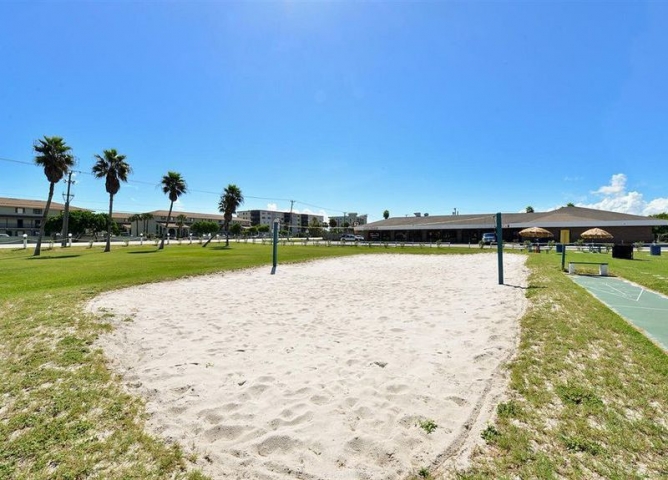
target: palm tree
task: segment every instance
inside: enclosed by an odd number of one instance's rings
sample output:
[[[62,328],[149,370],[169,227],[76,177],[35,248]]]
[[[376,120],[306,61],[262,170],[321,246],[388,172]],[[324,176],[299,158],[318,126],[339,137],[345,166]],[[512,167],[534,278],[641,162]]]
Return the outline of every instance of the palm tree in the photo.
[[[142,218],[141,214],[134,214],[130,216],[129,215],[128,220],[130,223],[135,222],[135,232],[138,237],[139,235],[139,221],[143,219]]]
[[[111,226],[112,215],[113,209],[113,199],[120,189],[120,182],[127,182],[128,175],[132,172],[130,165],[125,160],[126,156],[119,154],[115,149],[103,150],[103,156],[95,155],[96,162],[92,169],[93,175],[97,178],[105,178],[105,188],[109,195],[109,210],[107,218],[107,240],[104,252],[110,252]]]
[[[383,217],[386,221],[389,218],[390,214],[389,210],[385,209],[383,213]]]
[[[183,227],[187,219],[186,215],[182,214],[179,214],[176,218],[176,223],[179,229],[179,236],[183,237]]]
[[[49,191],[47,201],[42,214],[39,235],[33,256],[39,256],[41,252],[41,245],[44,232],[45,226],[53,196],[55,184],[60,181],[75,163],[74,157],[70,153],[71,147],[67,146],[63,139],[57,136],[49,137],[44,136],[44,138],[37,141],[33,148],[37,154],[34,159],[36,164],[43,167],[45,175],[49,182]]]
[[[140,215],[143,222],[143,232],[146,236],[148,227],[148,222],[154,218],[152,214],[147,212]]]
[[[174,202],[178,200],[179,197],[187,192],[187,186],[185,181],[179,172],[168,171],[167,175],[163,176],[162,181],[162,187],[163,193],[167,194],[171,202],[170,205],[165,228],[163,231],[162,238],[159,249],[163,249],[166,236],[168,231],[168,227],[173,207]]]
[[[226,246],[229,246],[229,225],[237,208],[244,202],[244,198],[240,189],[234,184],[229,184],[225,189],[219,203],[219,211],[223,213],[224,217],[224,226],[226,234]]]
[[[229,246],[229,223],[231,222],[233,214],[236,213],[237,207],[243,203],[244,199],[241,190],[234,184],[229,184],[224,190],[223,194],[221,195],[218,207],[220,212],[222,212],[224,216],[224,227],[226,234],[226,246]],[[203,246],[206,247],[213,237],[211,236]]]
[[[531,206],[527,206],[525,210],[526,210],[526,213],[534,213],[534,208]]]

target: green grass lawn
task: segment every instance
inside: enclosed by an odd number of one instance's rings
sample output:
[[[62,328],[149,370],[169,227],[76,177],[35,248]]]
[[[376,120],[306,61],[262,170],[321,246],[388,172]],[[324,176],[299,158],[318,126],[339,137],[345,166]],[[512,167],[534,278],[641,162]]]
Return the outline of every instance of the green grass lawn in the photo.
[[[179,448],[147,434],[142,426],[146,417],[142,400],[125,395],[118,380],[106,367],[101,351],[91,347],[96,337],[111,327],[83,312],[81,305],[98,293],[116,288],[167,279],[263,265],[271,269],[271,246],[233,243],[229,249],[214,243],[205,249],[198,245],[173,245],[158,253],[154,246],[132,247],[113,246],[111,253],[103,254],[100,247],[43,250],[41,257],[31,258],[32,250],[0,250],[0,479],[68,479],[89,478],[122,479],[202,478]],[[659,478],[668,474],[668,357],[648,340],[570,281],[560,270],[560,256],[553,254],[529,254],[531,306],[522,320],[522,335],[519,353],[509,368],[511,386],[510,399],[499,406],[499,419],[485,431],[486,447],[477,452],[471,470],[447,475],[470,478]],[[279,272],[284,263],[363,253],[478,253],[479,249],[371,248],[364,246],[323,246],[279,246]],[[610,260],[610,273],[623,276],[660,292],[667,293],[668,257],[637,256],[635,261]]]
[[[522,332],[518,355],[509,366],[511,398],[497,407],[497,423],[489,426],[484,435],[487,446],[477,451],[472,469],[455,475],[461,479],[504,478],[550,479],[555,478],[655,479],[668,477],[668,356],[644,336],[570,280],[561,270],[561,254],[528,254],[531,271],[528,293],[531,305],[521,322]],[[635,260],[612,259],[610,255],[569,252],[566,261],[608,261],[611,275],[621,276],[664,294],[668,294],[668,257],[651,257],[647,254],[634,252]]]

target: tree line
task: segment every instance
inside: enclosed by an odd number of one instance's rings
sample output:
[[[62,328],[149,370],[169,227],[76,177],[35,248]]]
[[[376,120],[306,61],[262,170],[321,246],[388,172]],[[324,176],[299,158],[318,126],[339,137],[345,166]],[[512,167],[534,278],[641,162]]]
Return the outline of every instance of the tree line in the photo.
[[[109,196],[108,214],[98,214],[77,211],[69,212],[68,216],[73,233],[88,229],[94,232],[99,232],[103,221],[106,234],[105,252],[111,251],[111,234],[119,230],[112,218],[114,197],[120,191],[121,183],[127,183],[132,169],[125,156],[113,149],[103,150],[102,155],[95,154],[91,173],[96,178],[105,180],[105,189]],[[40,256],[42,242],[47,226],[51,232],[59,223],[62,229],[63,216],[47,219],[52,201],[55,184],[61,181],[76,164],[71,148],[60,136],[45,136],[34,143],[35,163],[42,168],[49,183],[48,197],[43,212],[34,256]],[[158,249],[163,249],[173,211],[173,205],[188,189],[185,180],[179,172],[169,171],[162,178],[161,183],[162,191],[170,200],[168,213]],[[223,213],[226,236],[226,245],[229,245],[229,225],[237,208],[243,203],[244,199],[241,190],[233,183],[225,188],[218,205],[219,211]],[[152,218],[149,213],[130,216],[129,220],[135,222],[142,221],[146,222]],[[181,214],[177,219],[177,225],[186,221]],[[216,225],[216,230],[220,229],[215,222],[209,222]]]

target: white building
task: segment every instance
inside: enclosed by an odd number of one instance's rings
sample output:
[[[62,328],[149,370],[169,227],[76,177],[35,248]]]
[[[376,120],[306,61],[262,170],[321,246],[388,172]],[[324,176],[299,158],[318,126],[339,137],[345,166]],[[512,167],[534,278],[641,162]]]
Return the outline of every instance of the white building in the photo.
[[[315,215],[303,213],[294,213],[271,210],[248,210],[237,212],[238,218],[249,221],[252,226],[268,225],[272,227],[274,219],[278,219],[280,223],[280,229],[289,231],[291,234],[304,233],[315,222],[321,226],[325,218],[321,215]]]
[[[344,216],[330,216],[330,221],[333,219],[336,223],[336,227],[343,227],[347,222],[350,227],[355,227],[368,224],[368,214],[363,214],[361,215],[354,212],[346,213]]]

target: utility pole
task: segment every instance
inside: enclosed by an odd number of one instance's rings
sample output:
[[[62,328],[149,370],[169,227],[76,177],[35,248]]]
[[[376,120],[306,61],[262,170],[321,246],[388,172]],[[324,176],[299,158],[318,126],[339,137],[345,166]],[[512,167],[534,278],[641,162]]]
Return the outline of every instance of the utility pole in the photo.
[[[68,174],[68,179],[66,180],[67,186],[67,193],[62,195],[65,202],[65,207],[63,221],[62,236],[61,234],[62,241],[61,246],[64,247],[68,246],[68,235],[69,213],[69,209],[70,201],[74,198],[74,194],[70,194],[70,188],[73,183],[76,183],[72,179],[73,170],[70,170]]]

